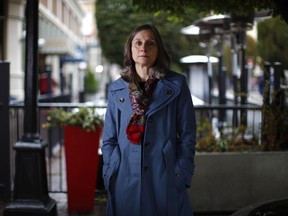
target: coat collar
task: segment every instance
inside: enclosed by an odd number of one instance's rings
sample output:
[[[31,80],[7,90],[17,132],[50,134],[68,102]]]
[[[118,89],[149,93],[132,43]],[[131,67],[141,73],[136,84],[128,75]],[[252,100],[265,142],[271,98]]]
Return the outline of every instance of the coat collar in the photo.
[[[112,99],[117,107],[122,111],[128,112],[132,113],[133,111],[130,103],[128,85],[130,84],[121,78],[112,83],[109,88],[109,92],[111,93],[112,97]]]
[[[180,92],[180,88],[171,82],[165,79],[158,81],[151,98],[150,104],[146,113],[147,116],[151,115],[159,110],[165,106],[173,100]]]
[[[164,79],[158,81],[158,82],[154,90],[146,115],[147,116],[151,115],[158,111],[172,101],[176,97],[180,94],[180,87],[175,84],[169,80],[164,78]],[[110,86],[109,91],[112,93],[116,106],[123,111],[123,110],[127,112],[132,112],[133,111],[130,103],[128,85],[130,84],[121,78],[112,83],[114,84]]]

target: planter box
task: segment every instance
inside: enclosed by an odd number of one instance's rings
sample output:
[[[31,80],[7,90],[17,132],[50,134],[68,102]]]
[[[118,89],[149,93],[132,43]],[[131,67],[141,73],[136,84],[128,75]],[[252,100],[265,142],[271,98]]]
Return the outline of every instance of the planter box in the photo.
[[[68,212],[88,212],[93,211],[98,169],[99,156],[98,152],[99,146],[99,142],[102,128],[98,126],[96,131],[87,132],[82,129],[83,128],[71,126],[64,126],[64,141],[66,162],[67,182],[68,204]]]
[[[286,198],[288,197],[288,152],[252,152],[248,153],[197,153],[195,159],[196,168],[192,182],[192,186],[189,190],[189,195],[195,212],[214,211],[235,211],[244,207],[255,203]]]

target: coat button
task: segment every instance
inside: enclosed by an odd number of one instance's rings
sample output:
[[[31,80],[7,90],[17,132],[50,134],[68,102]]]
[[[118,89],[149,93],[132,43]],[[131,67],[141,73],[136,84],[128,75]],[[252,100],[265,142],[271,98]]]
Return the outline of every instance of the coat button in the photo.
[[[124,98],[120,98],[119,101],[121,103],[122,103],[126,100]]]
[[[176,173],[176,178],[179,179],[180,178],[180,174],[178,173]]]
[[[166,94],[170,95],[174,92],[172,90],[166,90]]]
[[[147,172],[148,170],[148,166],[144,166],[144,172]]]
[[[150,146],[150,142],[146,142],[145,144],[145,148],[148,148]]]
[[[154,120],[153,119],[151,116],[148,120],[149,124],[150,123]]]

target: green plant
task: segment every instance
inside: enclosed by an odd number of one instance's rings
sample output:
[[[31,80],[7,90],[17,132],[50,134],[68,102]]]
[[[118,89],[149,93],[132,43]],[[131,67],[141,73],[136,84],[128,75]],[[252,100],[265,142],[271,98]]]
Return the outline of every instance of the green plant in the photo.
[[[240,125],[237,127],[227,126],[223,127],[218,138],[213,132],[212,126],[208,118],[199,118],[197,126],[197,141],[196,150],[199,152],[223,152],[256,151],[260,150],[258,140],[255,135],[248,131],[245,125]],[[248,135],[250,135],[248,139]]]
[[[217,141],[212,131],[212,127],[210,123],[208,118],[200,118],[197,125],[197,141],[196,150],[200,152],[204,152],[203,151],[207,152],[211,152],[215,151],[216,143]]]
[[[98,85],[98,80],[96,79],[94,74],[93,73],[91,69],[87,69],[84,81],[84,88],[86,93],[96,93],[98,89],[99,83]]]
[[[263,110],[263,114],[264,118],[262,126],[262,142],[263,150],[269,151],[270,150],[288,150],[288,135],[287,131],[288,123],[288,108],[285,102],[285,94],[283,88],[271,94],[271,103],[270,100],[270,92],[269,90],[270,86],[270,82],[266,81],[264,89],[264,103],[262,108]]]
[[[259,141],[256,135],[251,132],[245,125],[240,124],[238,127],[232,128],[232,132],[229,136],[229,134],[227,134],[223,137],[227,137],[227,151],[259,151],[260,149]]]
[[[73,110],[69,111],[62,108],[58,108],[54,109],[48,111],[47,121],[43,126],[47,128],[58,127],[63,127],[67,125],[75,126],[79,126],[83,128],[84,130],[91,131],[91,130],[95,131],[98,125],[99,126],[103,126],[103,120],[96,112],[95,108],[81,107],[79,109],[77,108]]]

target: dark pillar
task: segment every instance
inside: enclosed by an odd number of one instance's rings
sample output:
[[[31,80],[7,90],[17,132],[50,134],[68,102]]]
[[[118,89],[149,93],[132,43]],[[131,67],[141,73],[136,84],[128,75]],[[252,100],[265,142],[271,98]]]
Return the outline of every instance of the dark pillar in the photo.
[[[269,145],[267,142],[267,129],[269,122],[269,116],[271,111],[270,96],[270,68],[271,66],[269,62],[265,62],[264,69],[264,81],[263,100],[263,106],[262,104],[263,109],[262,114],[262,126],[261,139],[261,143],[266,149],[268,144]]]
[[[223,68],[219,71],[219,103],[221,105],[226,105],[226,75],[227,71],[225,67],[221,67]],[[225,109],[219,111],[219,122],[224,122],[226,119],[226,113]]]
[[[248,89],[248,69],[245,64],[241,72],[240,84],[241,92],[240,91],[241,96],[240,99],[241,97],[240,103],[241,101],[241,105],[247,105]],[[241,110],[241,125],[247,126],[247,110]]]
[[[218,91],[219,89],[218,103],[222,105],[225,104],[226,104],[226,85],[225,78],[226,74],[226,70],[227,69],[223,70],[223,64],[222,45],[222,37],[218,42],[217,48],[218,56]],[[224,110],[219,110],[219,114],[218,125],[219,131],[222,131],[224,122],[226,117],[226,111]]]
[[[247,85],[248,81],[248,69],[246,66],[242,68],[240,82],[241,94],[240,92],[241,96],[241,100],[239,101],[241,101],[241,105],[246,105],[247,103],[248,87]]]
[[[226,75],[227,71],[226,67],[222,67],[221,71],[220,69],[219,80],[219,104],[226,104]]]
[[[284,74],[282,69],[281,64],[280,62],[275,62],[274,65],[274,95],[275,105],[278,106],[283,107],[285,103],[285,93],[284,91],[281,87],[281,79],[282,79]]]
[[[52,66],[50,65],[45,65],[45,72],[47,75],[47,90],[48,94],[52,94],[52,84],[53,86],[52,81]]]
[[[1,81],[0,88],[0,117],[1,121],[0,128],[0,171],[1,175],[0,176],[0,200],[7,201],[11,199],[11,193],[10,195],[11,190],[10,169],[10,135],[9,112],[9,62],[0,62],[0,83]]]
[[[280,89],[280,83],[282,75],[281,67],[281,63],[279,62],[275,62],[274,65],[274,91],[276,91]]]
[[[269,62],[265,62],[264,69],[264,82],[263,99],[263,104],[266,105],[270,105],[270,81],[271,71],[270,73],[271,64]]]
[[[248,70],[246,66],[245,57],[245,52],[246,36],[246,32],[244,31],[239,31],[238,34],[238,44],[240,45],[239,54],[239,65],[241,70],[240,83],[240,101],[241,105],[247,105],[248,86]],[[241,124],[245,126],[247,125],[247,111],[245,110],[241,110],[240,119]]]
[[[234,105],[238,105],[239,91],[240,93],[239,88],[239,80],[238,76],[234,74],[233,77],[233,83],[234,99]],[[238,118],[238,110],[234,109],[236,110],[233,110],[233,127],[238,127],[239,123]]]
[[[48,193],[45,154],[45,148],[46,146],[39,137],[37,97],[38,87],[38,21],[38,7],[39,3],[38,0],[27,0],[26,5],[26,30],[25,83],[24,122],[24,134],[21,140],[16,143],[14,147],[16,151],[15,174],[13,202],[4,209],[4,216],[8,215],[35,216],[57,215],[56,202],[50,198]]]
[[[60,61],[60,88],[62,96],[64,93],[65,86],[66,84],[64,75],[63,70],[63,63],[64,62]]]

